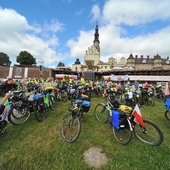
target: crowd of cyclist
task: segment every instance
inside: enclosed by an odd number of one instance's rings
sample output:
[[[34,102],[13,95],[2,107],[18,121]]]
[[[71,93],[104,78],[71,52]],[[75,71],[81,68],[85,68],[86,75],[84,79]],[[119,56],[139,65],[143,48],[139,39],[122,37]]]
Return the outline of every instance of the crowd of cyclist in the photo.
[[[72,95],[78,88],[80,93],[87,93],[91,98],[93,94],[97,96],[101,95],[106,96],[110,93],[110,92],[114,94],[114,95],[119,94],[119,95],[126,94],[126,99],[131,99],[135,96],[133,95],[138,95],[139,98],[142,98],[142,96],[149,95],[159,99],[165,100],[166,96],[169,96],[169,82],[163,83],[150,84],[149,82],[141,83],[138,81],[132,82],[130,83],[129,81],[123,82],[116,82],[108,80],[109,81],[101,80],[97,81],[85,80],[84,78],[80,78],[76,80],[70,78],[65,77],[62,79],[57,79],[53,80],[49,78],[45,80],[40,79],[36,78],[29,78],[26,80],[16,80],[14,81],[11,77],[7,77],[7,80],[4,88],[2,89],[0,85],[0,90],[1,92],[5,92],[5,94],[3,93],[4,98],[2,99],[1,104],[5,104],[4,103],[7,99],[9,95],[9,93],[8,93],[11,89],[20,90],[28,90],[37,85],[44,86],[48,86],[50,85],[57,88],[58,90],[61,89],[65,89],[65,92],[66,90],[68,96]]]
[[[26,80],[28,81],[22,80],[14,80],[10,77],[6,77],[8,79],[1,83],[0,88],[1,92],[3,92],[2,100],[0,102],[0,114],[2,115],[3,111],[1,112],[2,108],[4,111],[4,103],[8,100],[11,93],[19,91],[24,91],[27,93],[37,90],[40,86],[41,89],[48,87],[50,87],[50,91],[54,91],[54,99],[57,101],[61,101],[65,102],[68,100],[72,101],[79,98],[83,93],[90,99],[95,96],[96,97],[104,97],[108,99],[108,96],[112,100],[118,100],[120,104],[125,104],[133,108],[137,103],[140,107],[143,103],[145,101],[152,106],[154,106],[153,98],[161,99],[163,101],[170,95],[169,86],[168,82],[164,83],[150,84],[148,82],[142,83],[138,81],[132,82],[130,83],[129,81],[123,82],[106,81],[104,80],[97,81],[85,80],[84,78],[80,78],[76,80],[70,78],[65,77],[62,79],[58,79],[54,80],[50,79],[42,80],[35,78],[30,78]],[[0,131],[2,131],[6,124],[3,123],[4,120],[0,120]],[[37,120],[43,120],[45,117],[46,111],[44,111],[44,116],[43,117],[37,113]],[[27,120],[30,114],[29,113],[25,120]],[[51,107],[49,103],[49,109]],[[13,114],[12,117],[16,117]],[[25,110],[21,107],[23,111]],[[41,110],[40,113],[43,113]],[[28,103],[27,101],[26,99],[26,103]],[[15,124],[15,122],[12,123]]]

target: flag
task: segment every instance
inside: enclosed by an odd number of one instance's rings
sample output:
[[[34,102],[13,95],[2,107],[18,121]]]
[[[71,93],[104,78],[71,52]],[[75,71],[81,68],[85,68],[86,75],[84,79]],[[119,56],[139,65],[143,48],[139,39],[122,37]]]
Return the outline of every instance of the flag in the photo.
[[[127,81],[128,79],[128,75],[124,75],[123,77],[122,75],[122,80]]]
[[[134,117],[134,122],[138,123],[139,124],[143,127],[144,127],[144,124],[142,116],[138,105],[136,105],[132,113],[132,114]]]
[[[111,74],[111,80],[113,81],[117,81],[118,79],[116,75]]]
[[[165,96],[169,96],[170,94],[169,87],[168,83],[166,83],[165,88],[165,94],[164,92]]]

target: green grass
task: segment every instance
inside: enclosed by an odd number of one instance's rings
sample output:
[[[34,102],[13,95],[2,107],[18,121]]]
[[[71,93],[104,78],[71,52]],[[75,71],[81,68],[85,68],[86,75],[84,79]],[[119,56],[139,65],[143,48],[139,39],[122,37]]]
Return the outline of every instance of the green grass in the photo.
[[[61,125],[63,117],[67,114],[67,110],[69,102],[65,103],[61,102],[57,103],[57,107],[55,111],[49,112],[47,118],[42,122],[35,121],[34,115],[32,115],[28,121],[22,125],[16,126],[9,124],[6,126],[7,134],[4,138],[0,138],[0,169],[9,170],[75,170],[89,170],[95,168],[88,166],[84,160],[83,153],[90,147],[101,147],[106,154],[109,160],[107,164],[100,168],[101,170],[122,169],[130,170],[133,169],[138,169],[142,170],[149,169],[161,170],[170,169],[169,155],[170,151],[170,122],[164,116],[165,108],[163,104],[157,101],[154,107],[143,106],[141,109],[142,114],[144,118],[153,122],[159,126],[164,135],[163,143],[159,146],[150,146],[137,140],[134,136],[129,144],[125,146],[123,146],[116,141],[112,132],[112,127],[108,124],[103,124],[97,121],[93,113],[95,105],[105,100],[101,98],[92,98],[92,105],[89,112],[84,114],[85,118],[82,122],[82,130],[79,137],[75,142],[71,144],[64,141],[61,135]]]

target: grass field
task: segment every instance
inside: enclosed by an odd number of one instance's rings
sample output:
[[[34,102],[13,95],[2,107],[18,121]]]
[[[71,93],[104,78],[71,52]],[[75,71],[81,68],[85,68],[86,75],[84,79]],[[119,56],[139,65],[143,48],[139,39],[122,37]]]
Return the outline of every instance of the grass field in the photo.
[[[93,147],[101,148],[108,158],[108,163],[98,169],[107,170],[118,169],[133,170],[149,170],[166,170],[170,169],[169,155],[170,151],[170,122],[164,116],[165,108],[163,103],[156,101],[155,107],[144,106],[140,109],[144,118],[153,122],[161,129],[164,135],[163,143],[159,146],[150,146],[140,141],[133,137],[131,142],[127,145],[123,146],[116,141],[112,132],[112,127],[108,124],[103,124],[97,121],[94,115],[94,109],[95,105],[105,100],[102,98],[92,98],[92,105],[89,112],[84,114],[85,116],[82,122],[82,130],[78,140],[71,144],[64,141],[61,135],[61,125],[63,117],[67,114],[67,109],[70,102],[64,103],[58,101],[56,110],[52,112],[48,112],[48,117],[42,122],[35,121],[34,115],[31,115],[30,119],[25,123],[19,126],[8,124],[6,128],[8,134],[4,138],[0,138],[0,169],[5,170],[85,170],[96,169],[88,165],[84,160],[83,154],[88,148]]]

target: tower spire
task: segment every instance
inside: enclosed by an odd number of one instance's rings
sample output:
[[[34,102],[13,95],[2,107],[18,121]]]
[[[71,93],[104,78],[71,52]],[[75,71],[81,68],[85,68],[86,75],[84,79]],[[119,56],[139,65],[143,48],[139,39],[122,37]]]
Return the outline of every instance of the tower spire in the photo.
[[[98,27],[97,20],[96,22],[96,26],[95,31],[93,44],[94,43],[95,45],[96,41],[99,45],[100,43],[99,38]]]

